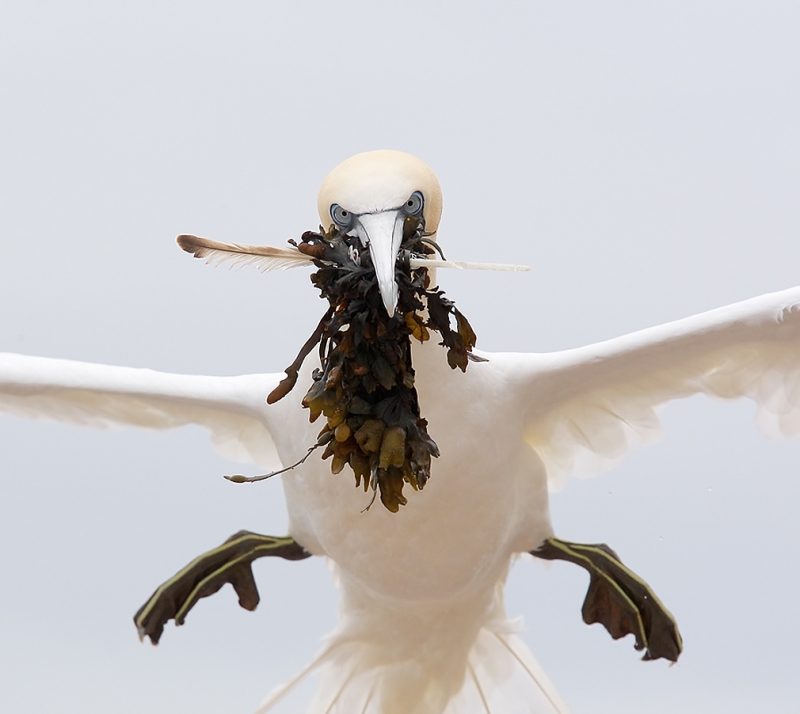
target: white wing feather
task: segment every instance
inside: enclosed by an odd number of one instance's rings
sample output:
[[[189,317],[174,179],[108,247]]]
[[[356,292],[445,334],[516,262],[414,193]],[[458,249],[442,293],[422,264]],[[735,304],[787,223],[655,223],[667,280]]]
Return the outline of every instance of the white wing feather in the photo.
[[[179,235],[176,240],[182,249],[198,258],[206,258],[206,263],[213,264],[230,263],[230,267],[239,267],[243,265],[252,265],[264,272],[280,269],[284,270],[296,267],[312,265],[311,259],[296,248],[278,248],[267,246],[254,246],[235,244],[227,244],[191,235]]]
[[[249,375],[234,377],[213,377],[162,373],[151,370],[92,364],[72,361],[0,353],[0,410],[28,418],[42,418],[77,424],[105,427],[131,425],[161,429],[196,423],[209,429],[214,446],[223,455],[238,461],[253,462],[267,469],[280,468],[281,464],[273,442],[264,398],[282,377],[276,374]]]
[[[565,474],[589,475],[616,462],[632,447],[651,440],[661,432],[656,408],[670,400],[701,393],[724,399],[748,397],[758,404],[757,425],[770,437],[800,434],[800,287],[753,299],[593,345],[557,353],[492,355],[491,360],[505,363],[512,380],[519,381],[526,440],[546,462],[551,485],[557,485]]]

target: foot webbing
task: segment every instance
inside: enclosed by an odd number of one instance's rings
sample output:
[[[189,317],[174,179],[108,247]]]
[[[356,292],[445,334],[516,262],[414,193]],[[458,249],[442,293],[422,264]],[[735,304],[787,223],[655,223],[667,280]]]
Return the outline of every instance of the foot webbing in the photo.
[[[675,620],[646,582],[621,563],[616,553],[605,544],[581,544],[567,542],[551,537],[530,554],[546,560],[564,560],[579,565],[589,572],[590,584],[582,609],[585,624],[602,623],[614,640],[632,633],[636,639],[635,648],[639,650],[646,649],[643,660],[663,658],[676,662],[682,650],[682,640]]]
[[[162,634],[164,626],[171,618],[178,625],[182,625],[188,613],[199,599],[216,593],[227,583],[231,583],[238,597],[240,606],[251,611],[255,609],[260,599],[251,568],[252,562],[258,558],[272,556],[292,560],[300,560],[311,556],[293,538],[262,535],[243,530],[230,537],[222,545],[201,555],[160,586],[133,617],[141,640],[148,636],[153,644],[157,644]]]

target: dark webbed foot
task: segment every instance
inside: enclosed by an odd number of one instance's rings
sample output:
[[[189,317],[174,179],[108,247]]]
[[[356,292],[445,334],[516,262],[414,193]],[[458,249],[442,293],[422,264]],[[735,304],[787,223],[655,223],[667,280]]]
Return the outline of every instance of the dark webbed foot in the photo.
[[[601,623],[615,640],[631,633],[636,637],[635,649],[640,650],[647,648],[643,660],[663,658],[676,662],[682,650],[682,640],[675,620],[648,585],[628,568],[624,566],[615,552],[605,544],[580,544],[550,538],[530,554],[546,560],[565,560],[585,568],[590,573],[590,584],[582,609],[583,620],[588,624]]]
[[[230,537],[220,546],[201,555],[160,586],[156,590],[133,618],[140,638],[149,637],[153,644],[158,644],[165,624],[172,618],[177,625],[182,625],[188,613],[199,599],[216,593],[226,583],[231,583],[239,598],[239,604],[244,608],[251,611],[255,609],[260,600],[250,564],[260,557],[275,556],[290,560],[300,560],[311,556],[293,538],[262,535],[243,530]]]

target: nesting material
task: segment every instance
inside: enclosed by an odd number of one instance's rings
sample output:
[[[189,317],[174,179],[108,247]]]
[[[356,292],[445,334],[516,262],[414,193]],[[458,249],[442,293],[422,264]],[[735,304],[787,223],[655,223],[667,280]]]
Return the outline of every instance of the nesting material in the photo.
[[[322,415],[326,421],[316,445],[325,446],[322,458],[331,459],[331,471],[336,475],[349,465],[355,476],[356,485],[379,494],[382,504],[393,513],[408,502],[402,491],[407,482],[415,491],[423,488],[430,476],[431,459],[439,455],[438,447],[427,431],[427,421],[421,417],[411,356],[411,337],[422,342],[431,338],[431,331],[438,333],[450,367],[466,371],[469,360],[480,360],[471,353],[477,339],[469,323],[442,291],[431,287],[427,268],[410,268],[410,260],[434,255],[434,244],[425,237],[422,220],[407,217],[396,270],[399,297],[395,314],[390,318],[382,302],[369,250],[360,244],[359,238],[340,233],[334,225],[326,232],[306,232],[296,247],[312,259],[318,269],[310,278],[330,307],[292,365],[286,369],[287,376],[266,399],[271,404],[286,396],[295,385],[303,359],[318,345],[321,367],[313,372],[313,382],[302,401],[312,423]]]

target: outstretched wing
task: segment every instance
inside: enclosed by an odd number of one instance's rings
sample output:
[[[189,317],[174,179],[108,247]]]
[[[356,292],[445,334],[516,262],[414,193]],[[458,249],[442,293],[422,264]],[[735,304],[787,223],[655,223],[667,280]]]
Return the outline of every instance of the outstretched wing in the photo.
[[[270,431],[269,415],[264,400],[283,375],[263,374],[229,377],[213,377],[164,373],[151,370],[92,364],[73,361],[0,353],[0,410],[28,418],[39,418],[100,427],[131,425],[161,429],[196,423],[209,429],[214,446],[222,455],[236,460],[255,462],[267,469],[280,468],[281,464]]]
[[[633,447],[661,433],[657,407],[670,400],[701,393],[724,399],[748,397],[758,403],[757,423],[769,437],[800,434],[800,287],[770,294],[582,348],[547,354],[508,354],[492,356],[505,365],[518,390],[525,421],[525,439],[544,459],[552,485],[569,473],[587,474],[611,465]]]

